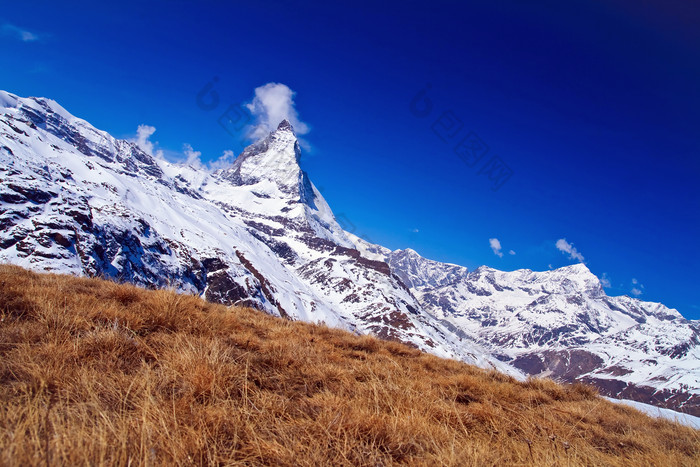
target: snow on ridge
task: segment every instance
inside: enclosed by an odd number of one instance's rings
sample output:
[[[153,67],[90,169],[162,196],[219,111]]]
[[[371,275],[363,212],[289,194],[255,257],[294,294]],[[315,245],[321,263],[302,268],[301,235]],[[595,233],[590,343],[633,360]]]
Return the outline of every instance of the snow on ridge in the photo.
[[[19,98],[17,95],[1,90],[0,91],[0,108],[7,109],[16,108],[18,104]]]

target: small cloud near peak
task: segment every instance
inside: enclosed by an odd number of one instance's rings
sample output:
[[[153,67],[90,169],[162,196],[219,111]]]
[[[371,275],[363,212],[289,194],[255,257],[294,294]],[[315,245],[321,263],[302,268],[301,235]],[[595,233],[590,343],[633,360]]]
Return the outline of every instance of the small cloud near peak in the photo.
[[[163,159],[163,151],[159,149],[155,149],[158,143],[150,140],[150,137],[156,132],[156,128],[153,126],[142,124],[138,126],[137,131],[136,138],[132,140],[142,151],[151,156],[156,158]]]
[[[573,244],[568,242],[565,238],[562,238],[556,241],[556,248],[563,253],[568,254],[570,259],[576,260],[580,262],[580,263],[584,263],[584,258],[582,254],[573,246]]]
[[[246,106],[255,119],[255,123],[250,132],[250,137],[254,139],[259,139],[265,137],[270,132],[275,130],[282,121],[287,120],[293,127],[296,134],[301,135],[308,133],[309,129],[308,125],[300,120],[298,113],[295,107],[294,97],[296,93],[285,84],[271,82],[259,87],[254,90],[255,96]]]
[[[501,250],[502,248],[499,239],[495,238],[490,238],[489,240],[489,244],[495,255],[502,258],[503,254]]]

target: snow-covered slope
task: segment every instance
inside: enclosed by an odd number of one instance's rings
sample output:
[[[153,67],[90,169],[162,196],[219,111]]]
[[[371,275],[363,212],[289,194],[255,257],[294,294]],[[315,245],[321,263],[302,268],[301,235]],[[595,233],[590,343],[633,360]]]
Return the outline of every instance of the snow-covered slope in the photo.
[[[451,357],[521,377],[523,372],[591,382],[607,393],[699,414],[700,385],[699,325],[666,307],[626,297],[606,297],[599,280],[582,264],[545,272],[522,271],[504,272],[484,267],[470,272],[464,267],[427,260],[412,250],[391,250],[365,241],[341,229],[326,202],[299,165],[300,148],[292,127],[286,120],[264,139],[248,147],[229,168],[214,173],[153,158],[128,141],[118,140],[69,113],[53,100],[21,97],[0,91],[0,260],[39,270],[112,277],[149,287],[170,286],[221,303],[253,306],[279,316],[326,324],[404,342],[440,356]]]
[[[118,140],[75,117],[51,99],[21,98],[0,92],[0,260],[39,270],[113,277],[149,287],[173,286],[216,302],[254,306],[280,316],[316,322],[399,340],[433,353],[520,375],[519,371],[495,359],[476,344],[454,338],[451,332],[423,310],[413,295],[385,263],[364,257],[337,223],[329,207],[298,164],[299,146],[291,125],[285,121],[265,139],[247,148],[231,168],[212,173],[151,158],[131,142]]]
[[[623,400],[607,397],[606,399],[612,402],[627,405],[653,417],[665,419],[700,430],[700,417],[690,415],[672,410],[659,407],[639,402],[627,400]]]

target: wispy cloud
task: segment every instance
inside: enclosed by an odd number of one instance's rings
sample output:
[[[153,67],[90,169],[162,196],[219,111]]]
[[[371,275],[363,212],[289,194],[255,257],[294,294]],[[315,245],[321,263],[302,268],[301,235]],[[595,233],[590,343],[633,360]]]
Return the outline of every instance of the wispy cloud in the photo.
[[[37,41],[40,39],[39,35],[35,33],[25,29],[19,27],[9,23],[3,23],[0,29],[4,35],[13,37],[24,42],[32,42]]]
[[[568,242],[564,237],[556,241],[556,248],[563,253],[568,254],[570,259],[576,260],[582,263],[584,262],[584,258],[582,254],[573,246],[573,244]]]
[[[166,151],[158,147],[159,143],[150,139],[157,129],[153,126],[149,125],[139,125],[135,137],[130,140],[147,154],[155,158],[168,161],[177,164],[188,165],[196,169],[212,172],[229,167],[235,159],[235,153],[230,150],[225,150],[219,158],[206,163],[202,161],[202,152],[196,150],[188,143],[184,144],[181,152],[175,151]]]
[[[225,150],[219,158],[205,163],[202,160],[202,152],[196,150],[189,144],[185,143],[183,146],[182,154],[175,154],[171,155],[176,163],[192,167],[198,170],[202,170],[208,172],[212,172],[230,167],[236,158],[235,153],[231,150]]]
[[[607,274],[607,273],[604,272],[600,278],[601,285],[605,288],[609,288],[611,287],[611,283],[610,279]]]
[[[213,161],[209,162],[208,166],[211,171],[214,171],[230,167],[236,157],[235,153],[231,150],[225,150],[222,155],[222,156],[217,159]]]
[[[138,126],[136,138],[131,140],[144,152],[149,155],[160,159],[164,159],[163,152],[161,149],[156,150],[157,142],[150,141],[150,137],[155,133],[156,129],[155,127],[143,124]]]
[[[515,251],[511,249],[510,251],[509,249],[509,255],[516,255],[516,252]]]
[[[297,135],[303,135],[309,132],[309,126],[300,120],[294,101],[295,92],[284,84],[271,82],[256,88],[254,99],[246,106],[255,119],[255,124],[251,129],[249,136],[254,139],[258,139],[266,136],[270,131],[274,131],[282,120],[287,119],[292,125]]]
[[[636,278],[632,278],[631,282],[632,286],[630,292],[633,296],[637,297],[641,296],[644,292],[644,285],[639,282]]]
[[[232,164],[236,157],[234,152],[230,150],[225,150],[219,158],[206,163],[201,160],[202,153],[193,149],[191,145],[187,143],[183,145],[183,157],[176,157],[176,163],[188,165],[196,169],[211,172],[221,169],[228,168]]]
[[[195,151],[191,145],[187,143],[183,145],[183,153],[185,157],[185,164],[195,168],[200,169],[204,168],[201,159],[201,151]]]
[[[503,257],[503,254],[501,250],[502,248],[499,239],[495,238],[490,238],[489,240],[489,244],[495,255],[499,257]]]

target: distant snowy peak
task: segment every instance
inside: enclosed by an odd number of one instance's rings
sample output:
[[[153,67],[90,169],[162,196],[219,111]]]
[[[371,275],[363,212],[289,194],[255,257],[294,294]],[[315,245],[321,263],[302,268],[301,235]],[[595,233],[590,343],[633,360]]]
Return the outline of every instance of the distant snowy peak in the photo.
[[[454,283],[467,277],[468,271],[465,267],[452,264],[435,261],[424,258],[415,251],[410,249],[398,250],[391,252],[386,255],[385,259],[392,269],[402,280],[409,288],[436,287],[446,286]]]
[[[573,294],[580,293],[590,297],[599,297],[604,295],[603,287],[599,279],[584,264],[580,263],[548,271],[533,271],[529,269],[523,269],[507,272],[498,270],[485,266],[481,266],[471,273],[469,277],[470,281],[484,284],[490,284],[489,288],[498,291],[502,288],[522,288],[533,291],[560,294]]]

